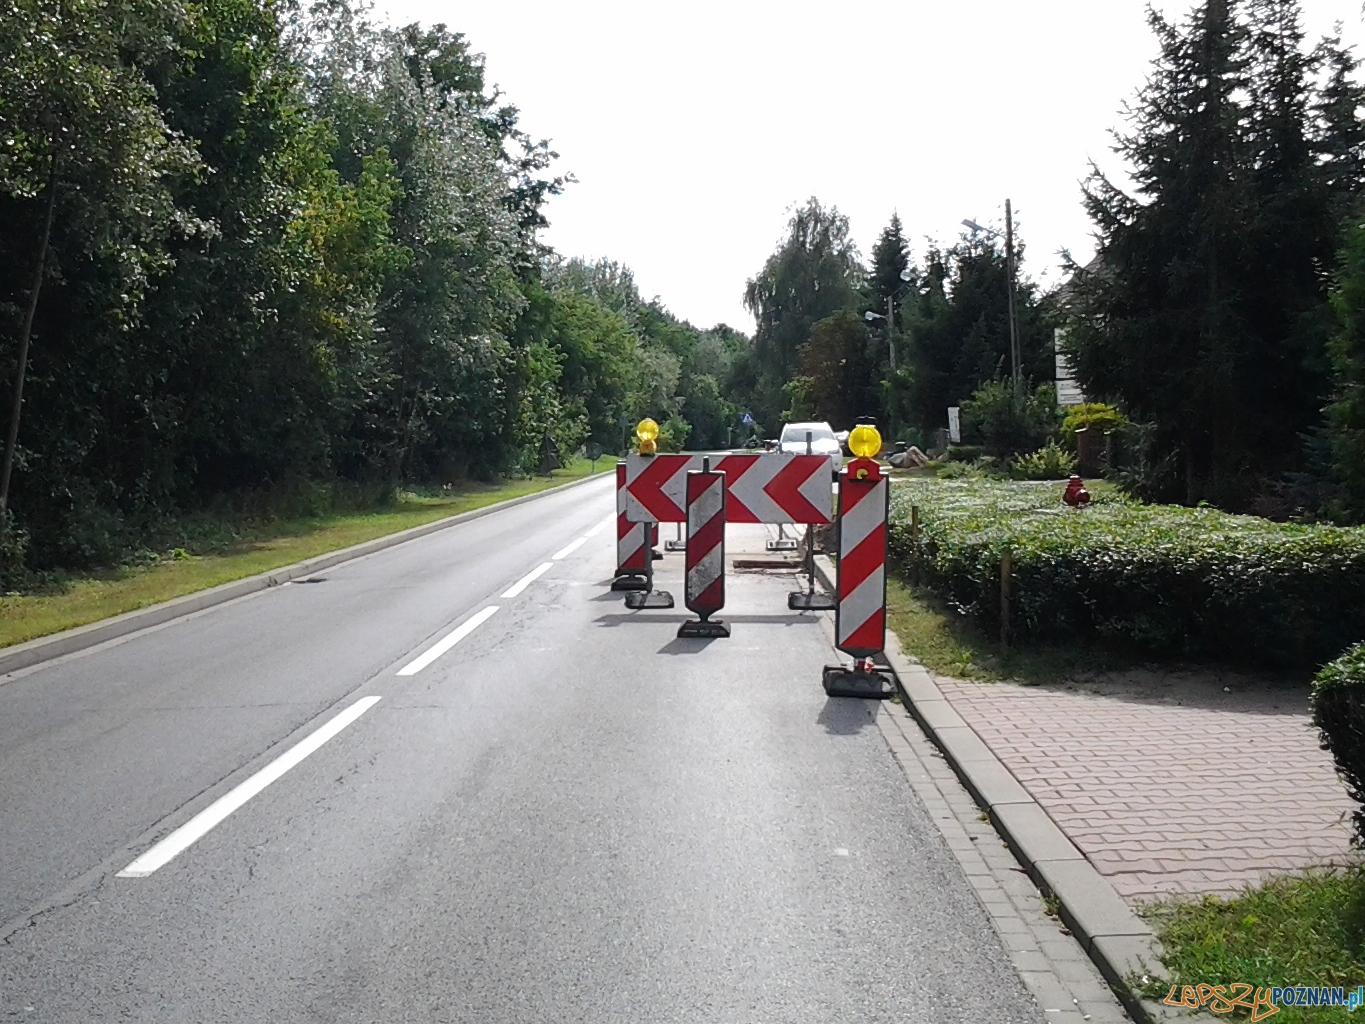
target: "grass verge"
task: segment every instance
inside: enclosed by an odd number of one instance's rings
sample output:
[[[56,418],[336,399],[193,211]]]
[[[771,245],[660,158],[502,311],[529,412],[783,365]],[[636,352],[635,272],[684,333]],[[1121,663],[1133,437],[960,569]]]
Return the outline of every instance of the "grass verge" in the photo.
[[[990,638],[963,616],[957,614],[928,589],[912,586],[892,575],[887,584],[888,624],[896,633],[904,649],[934,674],[989,682],[1007,680],[1038,684],[1056,683],[1093,673],[1115,670],[1130,664],[1110,654],[1081,643],[1065,647],[1037,646],[1002,651],[997,638]]]
[[[1170,982],[1183,986],[1244,984],[1262,988],[1289,986],[1338,986],[1350,991],[1365,983],[1365,873],[1358,869],[1336,874],[1319,873],[1275,879],[1232,899],[1209,896],[1199,901],[1155,904],[1143,911],[1157,930],[1166,950],[1167,982],[1150,985],[1144,994],[1160,1002],[1168,997]],[[1278,1013],[1259,1017],[1280,1024],[1342,1024],[1359,1019],[1344,1008],[1303,1007],[1282,1005]],[[1233,1019],[1250,1017],[1249,1011],[1239,1010]]]
[[[431,498],[405,493],[397,503],[381,510],[276,521],[253,528],[249,539],[220,551],[198,555],[179,553],[146,567],[124,568],[72,579],[58,593],[0,596],[0,648],[144,607],[499,502],[549,489],[591,475],[592,464],[582,459],[550,475],[495,484],[466,484]],[[596,465],[598,474],[614,468],[614,459],[600,459]]]

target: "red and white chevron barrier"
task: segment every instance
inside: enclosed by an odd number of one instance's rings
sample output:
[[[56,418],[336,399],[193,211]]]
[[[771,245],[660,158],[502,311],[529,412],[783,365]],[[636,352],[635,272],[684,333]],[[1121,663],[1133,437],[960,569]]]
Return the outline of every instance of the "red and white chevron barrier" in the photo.
[[[678,637],[729,637],[730,625],[709,617],[724,607],[725,589],[724,538],[727,502],[725,474],[705,468],[701,471],[688,472],[686,478],[687,541],[685,561],[685,605],[699,616],[699,620],[683,622],[678,631]],[[709,467],[709,459],[704,461],[704,467]]]
[[[824,525],[832,521],[831,459],[827,456],[783,453],[731,455],[720,458],[713,469],[725,475],[727,490],[727,521],[740,523],[794,524],[798,523]],[[629,521],[686,522],[686,474],[701,470],[703,456],[662,455],[628,455],[624,482],[625,512]]]
[[[880,473],[878,464],[872,459],[859,458],[849,463],[839,480],[839,557],[836,576],[836,647],[856,659],[852,670],[839,666],[826,666],[823,676],[824,689],[831,696],[885,699],[895,694],[892,685],[877,669],[871,658],[885,647],[886,561],[889,480]]]
[[[885,645],[886,559],[886,524],[888,512],[889,480],[880,474],[875,479],[855,480],[844,474],[840,486],[839,558],[837,572],[836,647],[856,658],[864,659],[882,651]]]

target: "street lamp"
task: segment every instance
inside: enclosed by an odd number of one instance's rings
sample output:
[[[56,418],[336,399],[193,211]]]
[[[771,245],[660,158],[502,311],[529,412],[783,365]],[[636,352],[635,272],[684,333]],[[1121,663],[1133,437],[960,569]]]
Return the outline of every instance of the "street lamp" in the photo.
[[[887,296],[887,310],[885,314],[873,311],[864,312],[864,320],[870,323],[876,320],[882,320],[886,322],[887,337],[888,342],[890,366],[893,372],[896,368],[896,356],[893,332],[894,328],[894,303],[910,284],[913,276],[911,269],[907,267],[900,272],[900,278],[904,284],[893,293]]]
[[[1005,241],[1007,261],[1007,277],[1008,305],[1012,378],[1015,394],[1019,394],[1021,387],[1021,359],[1015,312],[1015,265],[1013,249],[1012,216],[1011,201],[1007,198],[1005,203],[1006,219]],[[983,232],[999,238],[999,232],[982,226],[969,219],[965,219],[960,223],[974,233]]]

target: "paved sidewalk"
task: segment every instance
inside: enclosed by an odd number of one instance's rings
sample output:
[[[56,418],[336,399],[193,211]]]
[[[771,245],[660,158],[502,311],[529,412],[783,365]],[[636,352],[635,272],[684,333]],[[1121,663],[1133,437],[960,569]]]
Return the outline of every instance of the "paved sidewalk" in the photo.
[[[945,698],[1129,904],[1180,894],[1231,894],[1276,874],[1351,861],[1349,816],[1353,807],[1310,723],[1306,691],[1207,675],[1132,674],[1124,679],[1085,686],[1044,687],[935,678]]]
[[[986,910],[1012,962],[1051,1024],[1120,1024],[1131,1020],[1079,943],[1046,908],[1039,891],[969,795],[948,763],[906,710],[897,703],[866,702],[867,707],[905,773],[910,784],[934,820]]]

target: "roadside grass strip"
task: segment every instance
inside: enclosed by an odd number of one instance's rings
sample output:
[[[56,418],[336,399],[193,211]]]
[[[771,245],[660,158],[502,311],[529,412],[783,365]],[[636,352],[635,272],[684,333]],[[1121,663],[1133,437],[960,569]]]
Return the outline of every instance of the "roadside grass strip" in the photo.
[[[924,587],[914,587],[892,574],[887,580],[887,624],[894,630],[906,651],[932,673],[953,678],[986,682],[1012,680],[1037,684],[1049,684],[1073,680],[1080,676],[1151,664],[1153,659],[1145,654],[1136,657],[1092,644],[1032,644],[1001,650],[998,639],[987,634],[976,622],[954,611],[941,597]]]
[[[507,481],[493,485],[468,483],[430,497],[405,492],[395,504],[385,508],[290,519],[231,522],[216,532],[232,534],[235,540],[197,545],[185,540],[185,548],[142,567],[113,568],[61,581],[39,592],[0,595],[0,647],[16,644],[156,604],[500,502],[548,490],[592,475],[591,464],[582,460],[547,477]]]
[[[413,676],[428,666],[464,639],[499,610],[499,606],[488,606],[461,624],[425,652],[405,665],[397,672],[397,676]]]
[[[151,875],[187,849],[238,809],[353,723],[380,700],[380,696],[366,696],[337,715],[294,746],[157,843],[116,875],[121,878],[142,878]]]
[[[1360,1019],[1354,1010],[1365,998],[1365,876],[1356,868],[1337,872],[1320,872],[1276,878],[1227,900],[1216,896],[1149,905],[1141,911],[1155,927],[1165,950],[1166,979],[1148,981],[1143,994],[1159,1003],[1207,1010],[1226,1019],[1274,1020],[1276,1024],[1342,1024]]]

